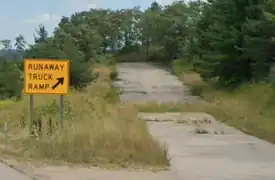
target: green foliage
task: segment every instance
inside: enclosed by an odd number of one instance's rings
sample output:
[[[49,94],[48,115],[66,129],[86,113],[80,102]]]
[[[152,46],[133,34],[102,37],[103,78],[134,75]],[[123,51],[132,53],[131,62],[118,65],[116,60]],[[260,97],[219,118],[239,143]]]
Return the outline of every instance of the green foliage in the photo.
[[[118,90],[115,88],[110,88],[107,92],[104,98],[106,100],[110,103],[117,103],[119,100],[119,90]]]
[[[193,85],[190,90],[192,94],[193,95],[197,96],[201,96],[203,92],[203,86],[200,84],[195,84],[197,85]]]
[[[205,2],[198,0],[190,2],[178,1],[166,6],[162,6],[156,2],[152,3],[150,7],[143,11],[138,7],[117,10],[105,9],[94,9],[75,13],[69,17],[63,17],[51,37],[42,24],[36,29],[35,42],[29,49],[25,50],[25,41],[22,35],[17,36],[15,46],[18,52],[23,52],[26,57],[61,59],[69,59],[71,64],[71,86],[78,88],[84,87],[97,77],[89,67],[94,63],[101,63],[111,65],[119,61],[136,61],[143,60],[160,62],[171,67],[176,75],[188,69],[182,66],[183,61],[173,61],[177,59],[183,59],[192,65],[205,81],[215,82],[219,87],[234,88],[243,83],[254,81],[260,81],[268,79],[275,55],[275,37],[274,33],[275,27],[275,6],[272,0],[265,1],[221,0],[213,0]],[[9,51],[12,45],[10,40],[1,40],[2,48]],[[22,64],[18,63],[17,67],[22,71]],[[111,79],[116,78],[117,74],[113,72]]]
[[[187,64],[184,60],[180,59],[178,60],[176,60],[172,62],[172,71],[176,76],[180,76],[183,72],[188,72],[186,71],[190,70],[190,68],[188,64],[188,62]]]
[[[38,29],[36,29],[36,34],[38,35],[34,35],[35,41],[35,43],[41,43],[46,41],[48,37],[48,33],[44,25],[42,24],[40,24]]]
[[[119,72],[113,71],[115,72],[111,72],[109,75],[111,80],[113,81],[117,79],[118,73]]]
[[[89,63],[85,61],[84,56],[77,48],[73,43],[72,39],[69,35],[63,43],[65,44],[62,44],[62,49],[58,49],[61,45],[57,44],[54,38],[49,38],[40,43],[33,45],[30,50],[26,51],[25,56],[27,57],[36,58],[57,59],[69,59],[70,63],[70,85],[76,88],[83,88],[85,87],[91,82],[95,79],[95,75],[90,69]]]
[[[21,98],[23,85],[23,81],[22,74],[16,63],[12,62],[14,61],[9,61],[4,59],[0,59],[0,100],[14,98],[17,100]]]
[[[274,31],[274,22],[268,22],[263,11],[266,7],[265,1],[244,1],[232,0],[233,1],[224,0],[220,1],[211,1],[205,8],[203,12],[203,16],[198,23],[197,32],[196,52],[200,58],[194,62],[196,69],[205,80],[216,79],[217,83],[224,87],[235,87],[244,82],[263,80],[269,74],[270,66],[273,62],[273,54],[269,50],[272,46],[271,41],[270,40]]]
[[[15,39],[15,44],[14,45],[17,51],[19,52],[23,52],[25,50],[26,42],[23,36],[24,35],[18,35]]]
[[[60,111],[60,104],[55,100],[57,99],[53,99],[51,103],[47,105],[40,106],[35,108],[36,116],[38,117],[42,117],[49,118],[58,115]],[[73,116],[73,109],[71,104],[67,101],[65,101],[64,104],[64,115],[67,116]]]
[[[116,58],[112,55],[114,54],[108,54],[104,55],[98,56],[97,57],[95,61],[97,63],[98,63],[106,65],[115,65],[116,63]]]

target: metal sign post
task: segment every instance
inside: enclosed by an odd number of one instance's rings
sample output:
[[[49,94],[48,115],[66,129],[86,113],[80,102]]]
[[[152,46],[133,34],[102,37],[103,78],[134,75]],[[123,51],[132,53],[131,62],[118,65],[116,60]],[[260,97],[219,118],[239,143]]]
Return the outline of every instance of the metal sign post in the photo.
[[[8,145],[8,125],[7,120],[4,125],[4,129],[5,139],[5,151],[7,151]]]
[[[62,95],[60,95],[60,125],[62,129],[64,126],[64,96]]]
[[[29,100],[29,106],[30,104],[29,109],[30,123],[29,129],[30,127],[30,133],[33,134],[34,130],[33,132],[34,117],[34,96],[35,95],[31,94]]]
[[[56,94],[60,95],[60,125],[62,129],[64,126],[64,95],[68,94],[69,86],[69,61],[67,60],[40,59],[24,59],[24,94],[30,94],[30,117],[31,129],[34,123],[34,99],[33,94]]]

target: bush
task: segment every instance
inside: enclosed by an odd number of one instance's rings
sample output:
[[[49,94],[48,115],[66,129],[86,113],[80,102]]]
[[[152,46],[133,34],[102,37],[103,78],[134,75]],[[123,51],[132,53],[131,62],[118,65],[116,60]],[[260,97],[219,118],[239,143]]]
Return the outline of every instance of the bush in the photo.
[[[127,54],[132,52],[137,51],[140,49],[140,45],[139,44],[136,44],[132,45],[124,46],[119,52],[119,54]]]
[[[15,98],[16,100],[21,99],[22,92],[23,86],[23,82],[22,73],[14,61],[11,61],[0,59],[0,99],[2,100],[11,98]]]
[[[89,65],[86,63],[82,63],[76,60],[72,59],[70,62],[70,85],[75,88],[83,88],[85,87],[92,82],[92,81],[96,79],[97,77],[96,73],[93,73],[92,70],[87,67]]]
[[[101,63],[99,64],[107,65],[107,66],[116,64],[116,60],[113,55],[103,55],[96,57],[96,63]]]
[[[180,76],[184,71],[184,62],[181,60],[176,60],[172,62],[172,71],[176,76]]]
[[[198,84],[191,86],[191,90],[190,88],[192,95],[198,96],[201,96],[203,92],[203,86],[201,84]]]
[[[67,39],[62,50],[59,50],[56,45],[55,45],[51,39],[50,39],[45,42],[32,46],[32,48],[26,52],[26,57],[31,58],[39,58],[43,59],[47,58],[47,59],[51,58],[58,59],[68,59],[70,62],[70,85],[75,88],[83,88],[90,84],[93,80],[97,78],[96,74],[91,71],[90,65],[89,63],[85,61],[85,57],[77,48],[72,42],[70,39]]]
[[[109,75],[111,80],[113,81],[117,79],[118,73],[119,72],[113,71],[115,72],[111,72]]]
[[[179,60],[174,60],[172,63],[172,71],[176,76],[180,76],[184,71],[186,73],[191,71],[192,70],[192,66],[191,64],[186,62],[186,61],[182,59],[177,59]]]

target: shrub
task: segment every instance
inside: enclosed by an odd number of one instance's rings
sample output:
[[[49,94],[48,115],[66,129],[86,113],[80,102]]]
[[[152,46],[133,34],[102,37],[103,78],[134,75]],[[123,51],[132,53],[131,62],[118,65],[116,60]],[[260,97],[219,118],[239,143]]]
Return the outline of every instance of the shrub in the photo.
[[[16,100],[21,98],[22,93],[23,85],[22,73],[14,61],[2,60],[0,60],[0,99],[4,99],[15,98]]]
[[[113,81],[117,79],[118,74],[115,70],[113,73],[112,71],[109,75],[111,80]]]
[[[39,44],[34,45],[31,49],[26,52],[26,57],[31,58],[38,58],[47,59],[51,58],[58,59],[68,59],[70,62],[70,85],[75,88],[83,88],[90,84],[93,80],[97,78],[96,74],[91,71],[90,65],[89,63],[85,61],[85,57],[77,48],[70,39],[67,39],[62,50],[59,50],[51,39],[50,39],[45,42],[43,42]]]
[[[111,55],[103,55],[96,57],[96,63],[101,63],[99,64],[107,65],[107,66],[116,64],[116,60],[113,55],[109,54]]]
[[[192,89],[190,89],[192,94],[196,96],[201,96],[203,92],[203,86],[201,84],[197,84],[195,85],[194,85],[190,87]]]

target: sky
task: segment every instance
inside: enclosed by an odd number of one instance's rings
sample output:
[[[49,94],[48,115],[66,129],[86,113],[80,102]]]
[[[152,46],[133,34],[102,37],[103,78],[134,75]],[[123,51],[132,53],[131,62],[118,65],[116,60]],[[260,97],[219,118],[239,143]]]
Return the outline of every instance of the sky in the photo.
[[[135,6],[139,6],[143,9],[147,8],[155,0],[9,0],[1,2],[0,10],[0,22],[1,26],[0,31],[0,40],[6,39],[13,40],[19,34],[23,35],[29,44],[33,43],[33,35],[35,31],[39,24],[43,24],[47,29],[50,35],[54,29],[57,25],[59,21],[62,16],[69,16],[73,13],[85,10],[92,8],[110,8],[114,9],[127,8],[131,8]],[[160,4],[165,5],[169,4],[174,0],[157,0]]]

